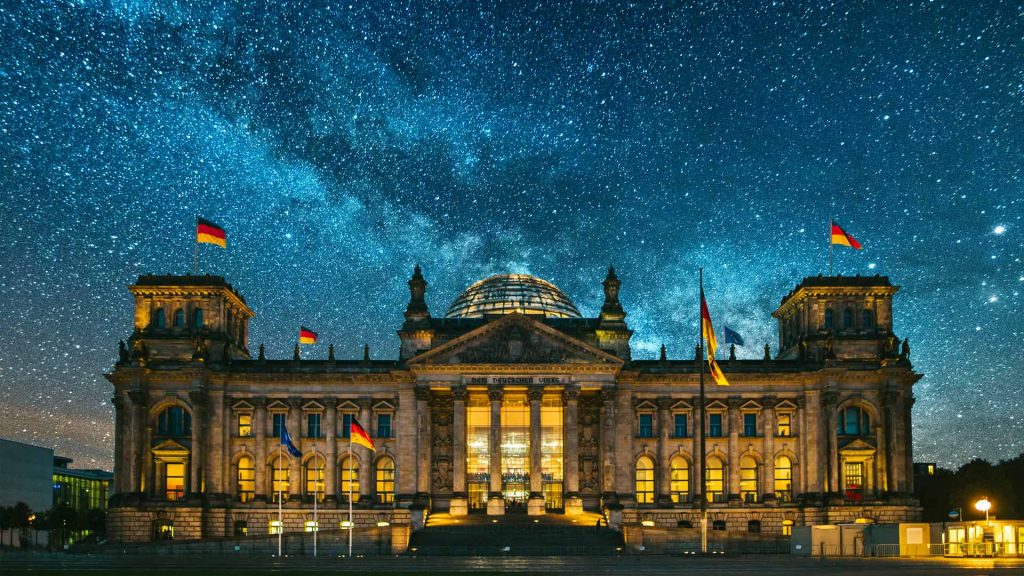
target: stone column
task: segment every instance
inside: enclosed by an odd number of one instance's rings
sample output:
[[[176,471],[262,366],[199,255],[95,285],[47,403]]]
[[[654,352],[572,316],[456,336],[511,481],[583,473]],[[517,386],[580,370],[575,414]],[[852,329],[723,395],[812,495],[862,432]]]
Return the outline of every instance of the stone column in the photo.
[[[149,429],[146,411],[146,394],[140,390],[130,390],[128,394],[131,410],[131,423],[132,433],[130,438],[131,448],[129,455],[130,468],[129,472],[130,478],[129,492],[147,492],[152,487],[147,472],[150,468],[148,433]]]
[[[670,409],[672,404],[671,397],[659,397],[657,401],[658,409],[658,437],[657,452],[658,456],[657,471],[657,506],[667,508],[672,507],[671,490],[671,466],[670,462],[671,456],[670,437],[672,426]]]
[[[205,454],[206,493],[214,495],[225,495],[228,491],[225,486],[223,471],[223,461],[229,452],[229,445],[224,443],[224,410],[225,404],[223,391],[209,392],[209,409],[208,413],[209,419],[207,439],[204,446]]]
[[[803,416],[801,422],[804,441],[804,447],[803,462],[806,474],[807,492],[823,495],[827,489],[824,481],[825,475],[825,463],[822,458],[826,438],[821,419],[821,405],[820,392],[816,390],[807,390],[803,399],[804,403],[802,411]]]
[[[430,391],[429,387],[417,386],[414,390],[416,400],[415,405],[416,414],[417,446],[416,469],[416,498],[421,504],[425,504],[429,499],[431,491],[430,472],[432,459],[431,454],[432,445],[430,424],[431,420]]]
[[[115,394],[111,399],[111,403],[115,409],[114,466],[114,475],[113,492],[119,494],[129,491],[125,488],[126,472],[128,468],[124,451],[125,447],[125,404],[121,396],[119,391],[115,390]]]
[[[822,395],[823,416],[821,420],[825,428],[823,436],[827,441],[823,447],[825,451],[824,456],[826,476],[825,483],[825,493],[839,493],[843,492],[840,482],[840,474],[839,469],[840,461],[837,443],[837,426],[836,413],[838,401],[838,392],[828,391]]]
[[[359,464],[358,478],[360,494],[359,502],[366,505],[372,505],[374,499],[373,470],[373,459],[374,453],[362,446],[353,446],[353,455],[358,458]],[[357,419],[369,434],[374,428],[370,421],[373,402],[372,398],[364,397],[359,400],[360,411]]]
[[[337,399],[332,397],[324,399],[326,423],[324,482],[325,502],[330,503],[336,502],[339,488],[339,484],[337,480],[338,452],[338,422]]]
[[[902,474],[904,481],[903,492],[907,494],[914,494],[913,460],[912,429],[912,408],[916,400],[908,391],[903,397],[903,423],[902,434],[903,459],[901,463]]]
[[[727,399],[728,411],[728,465],[729,469],[728,484],[725,491],[728,496],[729,500],[739,499],[740,475],[739,435],[742,425],[739,410],[742,400],[739,396],[731,396]]]
[[[193,408],[192,421],[192,444],[190,458],[190,476],[188,488],[189,495],[196,496],[203,494],[205,490],[205,476],[206,468],[203,461],[205,452],[207,408],[209,399],[205,390],[194,389],[188,393]]]
[[[579,495],[579,452],[578,401],[579,389],[574,385],[568,385],[563,392],[564,411],[563,430],[564,493],[563,498],[564,511],[566,515],[577,515],[583,512],[582,499]]]
[[[808,484],[808,457],[806,417],[806,401],[804,397],[799,397],[794,400],[798,408],[793,416],[792,424],[797,437],[794,449],[798,461],[794,464],[797,468],[794,472],[794,480],[793,493],[794,499],[799,495],[811,491]]]
[[[617,496],[615,492],[615,455],[614,451],[615,441],[615,390],[603,387],[600,392],[601,405],[600,409],[601,427],[601,464],[602,498],[607,502],[617,502]]]
[[[488,390],[491,411],[489,437],[489,491],[487,509],[488,515],[503,515],[505,510],[502,488],[501,461],[501,411],[503,396],[502,388],[495,387]]]
[[[776,418],[774,408],[777,402],[775,396],[769,396],[762,399],[764,457],[761,493],[770,496],[774,500],[774,475],[775,447],[774,443]],[[791,479],[791,486],[795,482]],[[791,430],[793,425],[791,421]]]
[[[301,425],[302,397],[292,397],[288,399],[289,410],[286,418],[288,431],[296,447],[302,450],[302,429]],[[283,452],[289,460],[289,499],[300,501],[304,490],[304,478],[302,478],[302,466],[301,457],[296,457],[287,453],[287,448]]]
[[[453,494],[450,504],[450,515],[459,516],[468,514],[468,500],[466,490],[466,467],[467,463],[466,446],[466,396],[467,392],[465,386],[454,386],[452,389],[453,397]]]
[[[267,481],[267,413],[266,409],[267,401],[266,397],[255,397],[252,402],[255,408],[253,419],[253,431],[255,442],[255,468],[256,472],[255,485],[255,501],[267,501],[268,492]]]
[[[542,515],[546,512],[543,492],[542,459],[541,440],[542,436],[541,417],[541,404],[543,396],[543,389],[538,387],[527,390],[530,412],[530,467],[529,474],[530,492],[527,505],[528,515]]]

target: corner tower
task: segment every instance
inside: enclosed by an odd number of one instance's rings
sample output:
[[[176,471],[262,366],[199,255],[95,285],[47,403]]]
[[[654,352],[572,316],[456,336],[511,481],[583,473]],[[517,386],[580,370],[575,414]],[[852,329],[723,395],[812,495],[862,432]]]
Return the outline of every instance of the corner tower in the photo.
[[[157,276],[151,274],[139,277],[130,290],[134,298],[134,330],[127,347],[122,348],[121,359],[190,361],[195,360],[223,362],[233,359],[249,359],[248,340],[248,322],[255,315],[240,294],[220,276],[165,275]]]
[[[893,330],[892,297],[900,289],[884,276],[819,276],[806,278],[783,299],[778,309],[771,314],[779,321],[779,359],[818,361],[833,359],[876,359],[904,356],[909,352],[906,344],[901,348]]]

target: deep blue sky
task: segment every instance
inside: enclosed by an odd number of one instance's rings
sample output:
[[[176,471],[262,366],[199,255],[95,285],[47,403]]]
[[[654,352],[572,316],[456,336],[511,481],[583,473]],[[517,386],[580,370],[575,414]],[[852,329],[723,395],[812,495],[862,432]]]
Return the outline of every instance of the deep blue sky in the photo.
[[[886,275],[904,287],[895,301],[897,334],[910,339],[916,369],[927,376],[916,386],[915,459],[953,465],[974,457],[1007,458],[1024,451],[1022,312],[1024,233],[1024,10],[1015,2],[724,2],[714,3],[282,2],[275,0],[234,5],[178,2],[5,2],[0,8],[0,350],[1,436],[55,447],[82,466],[110,466],[112,446],[111,386],[102,378],[132,326],[128,286],[138,274],[189,271],[195,218],[199,214],[228,228],[229,250],[201,246],[201,271],[225,275],[253,305],[252,348],[265,341],[270,357],[289,356],[299,323],[313,327],[343,355],[358,357],[366,340],[377,358],[394,357],[411,267],[420,261],[430,284],[427,301],[438,316],[469,283],[495,272],[528,272],[556,282],[586,315],[597,313],[606,265],[617,265],[636,357],[654,357],[663,341],[672,356],[690,357],[695,340],[697,267],[704,265],[713,316],[743,333],[751,345],[739,355],[756,357],[777,332],[769,312],[801,277],[826,271],[828,210],[866,249],[836,251],[837,272]],[[326,356],[325,344],[307,354]]]

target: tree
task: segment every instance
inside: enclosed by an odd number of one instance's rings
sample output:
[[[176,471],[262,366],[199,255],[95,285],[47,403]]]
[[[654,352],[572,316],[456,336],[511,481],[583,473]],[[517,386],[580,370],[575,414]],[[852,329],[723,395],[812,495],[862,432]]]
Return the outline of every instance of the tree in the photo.
[[[101,540],[105,537],[106,513],[103,509],[94,508],[86,512],[83,519],[83,524],[85,529],[90,531],[94,535],[97,540]]]
[[[20,541],[25,538],[25,532],[30,525],[30,517],[32,513],[31,509],[25,502],[17,502],[11,509],[12,518],[11,523],[11,528],[18,531]],[[13,534],[12,539],[13,542]]]
[[[11,531],[13,522],[13,507],[0,507],[0,531]],[[11,544],[13,547],[13,530],[10,537],[11,539]],[[2,539],[0,539],[0,545],[4,544],[3,543]]]

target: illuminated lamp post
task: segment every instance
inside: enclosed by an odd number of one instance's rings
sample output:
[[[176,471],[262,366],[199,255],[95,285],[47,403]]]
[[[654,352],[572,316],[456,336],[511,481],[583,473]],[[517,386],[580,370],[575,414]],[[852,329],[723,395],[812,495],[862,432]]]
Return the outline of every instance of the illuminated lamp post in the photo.
[[[985,518],[986,524],[989,520],[989,511],[992,505],[991,501],[987,497],[983,497],[975,503],[975,508],[979,511],[985,512]]]

